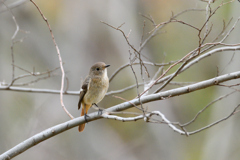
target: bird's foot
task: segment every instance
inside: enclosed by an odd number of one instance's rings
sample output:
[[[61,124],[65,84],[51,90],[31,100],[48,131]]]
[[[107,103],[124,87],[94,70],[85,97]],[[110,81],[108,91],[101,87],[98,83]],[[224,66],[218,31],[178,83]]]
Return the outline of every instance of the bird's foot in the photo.
[[[103,111],[104,110],[99,108],[98,113],[98,115],[102,115]]]
[[[85,112],[84,117],[85,121],[88,122],[87,117],[89,117]]]
[[[97,107],[99,106],[95,103],[92,104],[95,105],[98,109],[98,115],[102,115],[103,111],[104,110],[99,107]]]

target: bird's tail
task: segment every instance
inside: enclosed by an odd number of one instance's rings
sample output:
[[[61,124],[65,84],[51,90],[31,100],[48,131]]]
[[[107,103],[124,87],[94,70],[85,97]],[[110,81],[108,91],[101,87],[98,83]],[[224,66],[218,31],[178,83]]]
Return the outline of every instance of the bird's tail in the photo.
[[[83,116],[88,113],[88,109],[91,107],[90,105],[87,105],[84,107],[84,105],[82,104],[82,111],[81,111],[81,116]],[[84,130],[85,127],[85,123],[84,124],[79,125],[78,130],[79,130],[79,132],[82,132]],[[84,112],[84,108],[85,108],[85,112]],[[85,113],[85,112],[87,112]],[[85,107],[86,107],[86,108]]]

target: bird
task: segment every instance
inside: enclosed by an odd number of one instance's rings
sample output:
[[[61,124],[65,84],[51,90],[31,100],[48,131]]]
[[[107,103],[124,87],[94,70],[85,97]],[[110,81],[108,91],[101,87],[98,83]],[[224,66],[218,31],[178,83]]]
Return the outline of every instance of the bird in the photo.
[[[89,108],[93,107],[92,106],[92,105],[96,105],[98,108],[97,103],[98,103],[103,99],[108,89],[109,85],[109,80],[107,74],[107,67],[111,66],[109,65],[108,65],[103,62],[97,62],[90,68],[89,75],[87,75],[83,83],[81,88],[79,101],[78,104],[78,111],[81,107],[82,105],[81,116],[85,115],[84,116],[86,123],[87,121],[87,115]],[[80,124],[78,128],[79,132],[81,132],[83,131],[85,127],[85,122],[84,124]]]

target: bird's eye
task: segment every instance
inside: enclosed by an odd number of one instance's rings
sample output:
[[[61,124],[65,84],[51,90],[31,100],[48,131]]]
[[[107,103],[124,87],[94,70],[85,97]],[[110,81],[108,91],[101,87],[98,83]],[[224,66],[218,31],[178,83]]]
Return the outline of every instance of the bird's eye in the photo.
[[[99,69],[101,68],[96,68],[97,71],[101,70]]]

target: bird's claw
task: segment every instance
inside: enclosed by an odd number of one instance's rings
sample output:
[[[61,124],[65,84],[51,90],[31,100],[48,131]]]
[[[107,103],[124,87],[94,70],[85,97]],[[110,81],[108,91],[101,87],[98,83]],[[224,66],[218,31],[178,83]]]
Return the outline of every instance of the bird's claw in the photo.
[[[93,105],[95,105],[99,110],[98,111],[98,115],[102,115],[103,111],[103,109],[100,109],[96,103],[93,103]]]
[[[98,113],[98,115],[102,115],[103,111],[104,110],[99,108]]]
[[[85,121],[88,122],[87,117],[89,117],[85,112],[84,117]]]

